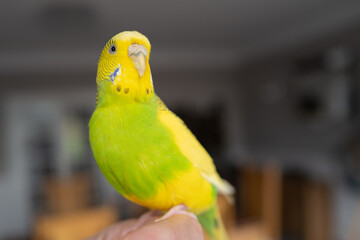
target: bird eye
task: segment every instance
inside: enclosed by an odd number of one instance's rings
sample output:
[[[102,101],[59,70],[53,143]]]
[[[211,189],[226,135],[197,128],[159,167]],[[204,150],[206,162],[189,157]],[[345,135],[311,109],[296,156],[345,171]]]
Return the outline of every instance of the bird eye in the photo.
[[[113,44],[111,46],[110,44],[109,51],[110,54],[115,54],[116,52],[116,46],[117,45]]]

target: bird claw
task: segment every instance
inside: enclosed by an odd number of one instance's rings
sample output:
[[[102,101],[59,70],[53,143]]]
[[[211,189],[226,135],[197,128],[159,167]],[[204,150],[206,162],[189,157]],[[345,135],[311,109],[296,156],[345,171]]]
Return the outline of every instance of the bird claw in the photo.
[[[174,215],[176,215],[180,214],[189,216],[189,217],[194,219],[197,220],[197,218],[194,214],[187,211],[186,212],[187,208],[186,205],[182,204],[178,205],[173,207],[166,213],[160,218],[155,220],[155,222],[158,222],[166,219]]]

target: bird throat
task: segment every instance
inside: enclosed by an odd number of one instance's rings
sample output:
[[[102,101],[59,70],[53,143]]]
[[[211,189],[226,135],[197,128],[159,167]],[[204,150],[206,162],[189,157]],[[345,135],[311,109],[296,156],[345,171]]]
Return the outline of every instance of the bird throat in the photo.
[[[154,97],[154,90],[152,82],[152,78],[150,73],[145,74],[140,79],[137,72],[135,73],[126,74],[126,72],[121,72],[121,68],[116,68],[110,75],[108,79],[98,80],[97,105],[109,104],[133,101],[141,103],[145,103],[151,101]]]

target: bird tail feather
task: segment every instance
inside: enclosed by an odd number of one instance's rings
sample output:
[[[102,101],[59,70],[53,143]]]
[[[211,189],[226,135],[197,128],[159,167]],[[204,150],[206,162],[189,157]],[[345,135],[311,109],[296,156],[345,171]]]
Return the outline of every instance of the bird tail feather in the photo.
[[[218,206],[216,203],[213,207],[206,211],[198,215],[198,217],[199,221],[203,228],[208,238],[212,240],[229,240],[226,230],[222,221]]]

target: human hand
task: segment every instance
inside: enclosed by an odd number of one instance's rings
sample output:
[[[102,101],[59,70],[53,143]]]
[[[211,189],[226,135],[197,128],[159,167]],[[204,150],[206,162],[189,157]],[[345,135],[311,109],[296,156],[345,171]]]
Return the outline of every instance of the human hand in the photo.
[[[203,240],[204,238],[202,229],[199,223],[195,218],[188,215],[180,214],[172,215],[166,218],[162,217],[160,221],[155,221],[160,218],[160,213],[157,211],[149,211],[138,219],[134,219],[123,221],[113,225],[94,236],[88,239],[89,240],[139,240],[143,239],[150,240]]]

